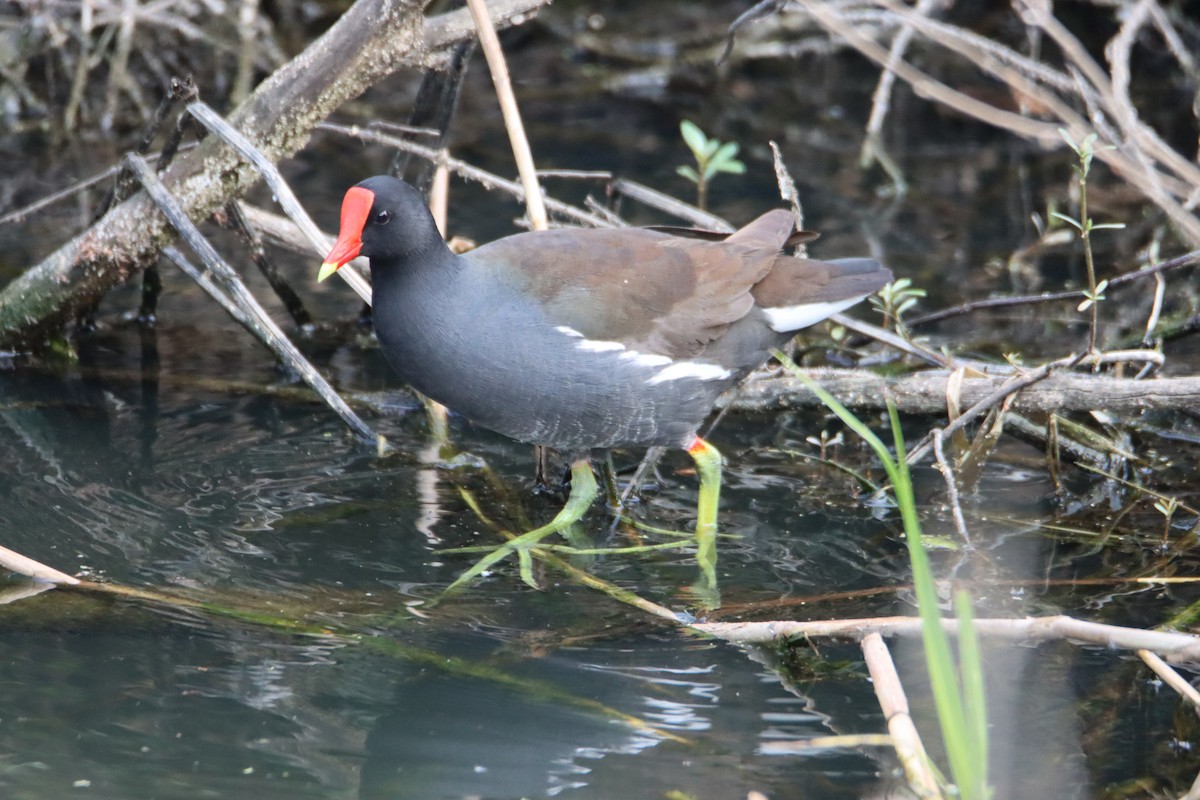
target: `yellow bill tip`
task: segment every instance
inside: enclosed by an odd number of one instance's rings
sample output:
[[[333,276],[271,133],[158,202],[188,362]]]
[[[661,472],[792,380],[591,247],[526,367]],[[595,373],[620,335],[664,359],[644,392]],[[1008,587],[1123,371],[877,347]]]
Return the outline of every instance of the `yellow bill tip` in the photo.
[[[318,283],[323,282],[337,271],[341,265],[335,262],[327,261],[322,264],[322,265],[317,278]]]

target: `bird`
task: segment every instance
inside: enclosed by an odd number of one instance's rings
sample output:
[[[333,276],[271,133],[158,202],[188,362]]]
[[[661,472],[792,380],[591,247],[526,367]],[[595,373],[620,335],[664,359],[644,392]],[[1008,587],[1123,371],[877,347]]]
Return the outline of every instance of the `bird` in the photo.
[[[871,258],[851,258],[823,261],[784,255],[785,243],[816,236],[797,231],[791,211],[771,209],[725,238],[693,237],[642,228],[569,228],[513,234],[459,255],[449,250],[419,192],[400,179],[379,174],[348,189],[342,202],[338,237],[317,274],[321,282],[359,255],[369,259],[374,326],[382,355],[403,382],[475,423],[518,441],[552,448],[571,463],[571,489],[565,506],[552,521],[509,542],[455,582],[477,575],[508,552],[523,550],[580,519],[597,494],[590,456],[610,448],[665,446],[685,449],[695,461],[700,479],[695,536],[703,578],[715,584],[717,513],[723,457],[698,431],[719,396],[765,362],[798,331],[858,303],[893,279],[890,270]]]

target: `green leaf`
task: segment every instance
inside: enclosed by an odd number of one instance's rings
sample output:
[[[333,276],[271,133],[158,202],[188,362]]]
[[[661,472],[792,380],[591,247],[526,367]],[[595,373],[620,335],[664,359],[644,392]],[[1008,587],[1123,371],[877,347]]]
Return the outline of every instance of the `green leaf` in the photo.
[[[1083,231],[1083,226],[1078,221],[1071,217],[1055,211],[1056,212],[1051,212],[1051,217],[1066,223],[1072,226],[1081,232]]]
[[[702,154],[699,160],[706,163],[712,160],[721,143],[718,139],[714,138],[706,141],[703,148]]]
[[[1080,148],[1075,142],[1067,129],[1060,127],[1058,131],[1060,135],[1070,148],[1076,153],[1080,153]]]
[[[695,169],[689,166],[684,165],[677,167],[676,173],[691,181],[691,182],[699,184],[700,178]]]
[[[698,159],[703,152],[707,142],[707,137],[699,127],[689,120],[683,120],[680,124],[680,129],[682,137],[689,148]]]
[[[732,161],[739,151],[739,144],[736,142],[728,142],[720,146],[713,156],[711,160],[721,162],[728,161]]]
[[[1090,226],[1090,230],[1107,229],[1123,229],[1126,227],[1125,223],[1097,223]]]
[[[734,159],[718,164],[718,171],[730,174],[743,174],[747,171],[745,164],[739,160]]]

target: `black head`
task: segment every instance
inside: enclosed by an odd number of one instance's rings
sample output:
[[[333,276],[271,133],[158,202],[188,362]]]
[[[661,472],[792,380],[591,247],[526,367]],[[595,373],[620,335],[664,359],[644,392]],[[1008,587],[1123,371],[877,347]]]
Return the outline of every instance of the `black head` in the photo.
[[[423,199],[410,185],[399,179],[382,175],[367,179],[348,190],[343,201],[338,239],[322,266],[318,280],[323,280],[349,261],[360,255],[372,259],[372,263],[406,261],[425,253],[445,251],[445,247],[431,215]]]

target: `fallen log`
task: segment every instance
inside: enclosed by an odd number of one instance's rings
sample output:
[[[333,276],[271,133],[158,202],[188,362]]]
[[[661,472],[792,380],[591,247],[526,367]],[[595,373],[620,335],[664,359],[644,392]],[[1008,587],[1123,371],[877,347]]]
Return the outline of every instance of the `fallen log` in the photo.
[[[425,20],[418,0],[358,0],[325,34],[262,83],[248,99],[229,116],[229,122],[275,162],[302,149],[314,127],[339,106],[401,67],[425,69],[441,65],[446,49],[475,34],[472,20],[465,9]],[[0,346],[13,347],[30,344],[151,263],[176,234],[143,192],[137,193],[0,291]],[[180,155],[161,179],[192,221],[201,221],[260,179],[257,172],[215,137]],[[508,25],[549,0],[493,0],[489,10],[498,25]]]
[[[1114,413],[1132,413],[1155,409],[1200,408],[1200,376],[1170,377],[1136,380],[1099,375],[1062,372],[1048,376],[1039,382],[1019,390],[1011,410],[1022,412],[1078,411],[1102,410]],[[931,369],[898,377],[885,377],[863,370],[829,369],[808,369],[809,374],[840,401],[851,408],[883,408],[885,396],[889,394],[903,413],[945,414],[950,370]],[[728,402],[736,410],[764,411],[786,408],[821,406],[821,402],[797,380],[786,375],[749,380]],[[959,402],[964,407],[969,407],[995,391],[1013,376],[1010,371],[992,376],[963,378]]]

